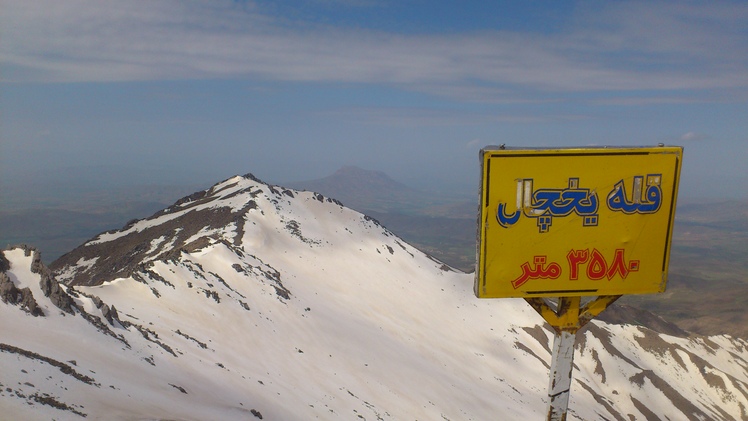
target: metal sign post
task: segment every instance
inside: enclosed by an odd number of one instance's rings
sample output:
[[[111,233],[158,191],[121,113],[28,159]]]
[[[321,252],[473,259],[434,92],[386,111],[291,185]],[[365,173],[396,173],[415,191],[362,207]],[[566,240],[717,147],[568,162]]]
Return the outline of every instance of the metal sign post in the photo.
[[[550,306],[548,299],[538,298],[527,298],[526,300],[553,328],[555,332],[552,353],[548,392],[549,402],[548,421],[564,421],[566,417],[571,385],[574,349],[576,336],[576,332],[620,297],[621,296],[601,296],[587,303],[580,308],[581,297],[559,297],[555,310]]]
[[[524,298],[553,328],[555,332],[548,392],[550,407],[547,420],[565,420],[568,406],[576,332],[623,294],[644,294],[665,292],[678,186],[683,148],[659,146],[655,147],[536,149],[509,149],[493,147],[481,149],[481,184],[476,271],[474,291],[478,298]],[[582,296],[591,299],[582,306]]]

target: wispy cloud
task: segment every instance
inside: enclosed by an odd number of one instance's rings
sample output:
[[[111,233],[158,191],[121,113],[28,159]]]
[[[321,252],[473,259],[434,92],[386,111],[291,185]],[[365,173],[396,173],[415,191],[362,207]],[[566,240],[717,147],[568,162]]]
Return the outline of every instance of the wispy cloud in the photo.
[[[699,133],[690,131],[678,137],[678,140],[684,142],[701,141],[709,139],[709,136],[706,135],[702,133]]]
[[[251,2],[226,2],[95,0],[44,1],[4,0],[1,19],[0,53],[4,81],[72,82],[235,78],[290,81],[382,83],[468,100],[534,99],[538,92],[552,93],[601,91],[672,90],[748,89],[748,37],[746,33],[748,4],[723,2],[686,3],[629,2],[590,6],[579,4],[579,13],[561,33],[550,34],[498,31],[477,33],[417,35],[352,28],[341,28],[288,19],[262,12]]]
[[[442,109],[422,107],[403,107],[378,106],[376,107],[349,107],[318,111],[318,115],[328,117],[336,117],[346,121],[381,126],[418,127],[429,126],[433,127],[444,126],[460,126],[479,125],[492,123],[527,124],[576,121],[589,119],[589,116],[569,113],[565,114],[542,113],[535,111],[528,111],[524,112],[515,110],[502,112],[489,110],[459,110],[452,107]]]
[[[465,146],[469,149],[478,149],[484,146],[485,142],[479,138],[475,138],[467,142]]]

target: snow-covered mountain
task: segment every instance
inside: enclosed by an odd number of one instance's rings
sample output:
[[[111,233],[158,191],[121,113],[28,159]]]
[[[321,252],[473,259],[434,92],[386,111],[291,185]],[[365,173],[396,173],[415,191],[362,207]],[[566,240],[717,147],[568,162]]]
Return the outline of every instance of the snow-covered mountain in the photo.
[[[25,246],[0,253],[0,419],[88,419],[271,420],[516,420],[545,419],[551,335],[540,317],[522,300],[478,300],[472,293],[473,275],[457,272],[408,245],[372,219],[320,195],[270,186],[250,177],[234,177],[184,199],[146,220],[134,221],[121,230],[101,234],[55,262],[50,272],[40,261],[38,252]],[[605,420],[725,420],[748,419],[748,342],[728,337],[679,337],[660,334],[643,327],[592,322],[578,336],[568,419]]]

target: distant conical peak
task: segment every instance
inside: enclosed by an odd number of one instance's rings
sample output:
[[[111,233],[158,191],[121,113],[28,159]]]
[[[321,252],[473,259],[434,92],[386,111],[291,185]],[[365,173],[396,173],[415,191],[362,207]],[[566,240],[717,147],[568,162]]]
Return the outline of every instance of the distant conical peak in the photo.
[[[321,182],[331,182],[342,187],[352,188],[357,190],[362,189],[378,189],[411,190],[411,188],[393,179],[384,172],[373,170],[368,170],[355,166],[343,166],[331,175],[322,179],[309,182],[315,187],[319,187],[314,183]]]
[[[387,178],[391,178],[381,171],[371,170],[367,170],[356,166],[350,165],[341,167],[332,175],[337,176],[364,175],[376,175],[380,177]]]

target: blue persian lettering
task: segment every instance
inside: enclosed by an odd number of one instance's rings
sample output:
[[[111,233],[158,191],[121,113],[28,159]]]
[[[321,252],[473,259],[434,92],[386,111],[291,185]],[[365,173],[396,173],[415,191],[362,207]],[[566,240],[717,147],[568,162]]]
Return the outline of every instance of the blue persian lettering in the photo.
[[[607,198],[607,205],[610,210],[621,212],[625,214],[650,214],[655,213],[660,209],[662,192],[661,189],[661,174],[649,174],[646,178],[646,190],[643,185],[644,181],[644,176],[634,176],[631,195],[631,200],[628,196],[625,185],[624,180],[617,182]]]
[[[583,226],[596,226],[598,217],[598,202],[596,193],[588,189],[579,188],[579,178],[569,178],[568,187],[564,189],[540,189],[533,191],[533,179],[517,179],[517,200],[516,204],[517,210],[511,213],[507,213],[507,204],[499,202],[496,214],[497,220],[502,227],[507,228],[517,223],[521,215],[531,218],[536,218],[540,234],[548,231],[551,225],[553,217],[564,217],[574,213],[583,217]]]

